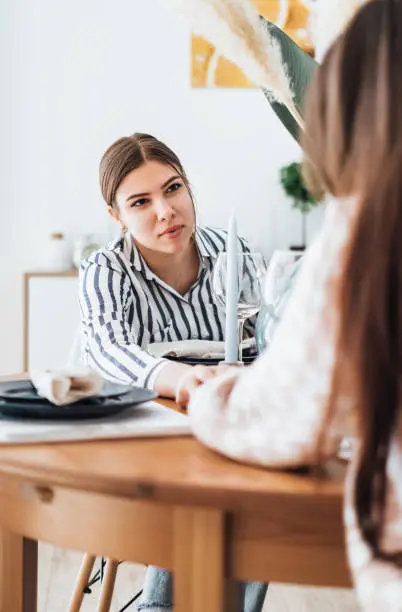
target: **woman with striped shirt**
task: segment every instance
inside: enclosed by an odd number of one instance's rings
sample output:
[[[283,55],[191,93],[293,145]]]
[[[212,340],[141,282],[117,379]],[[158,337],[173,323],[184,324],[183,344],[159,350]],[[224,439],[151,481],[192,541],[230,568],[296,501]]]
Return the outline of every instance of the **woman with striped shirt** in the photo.
[[[84,355],[84,360],[106,378],[116,381],[155,389],[161,395],[173,397],[178,380],[190,367],[155,358],[145,350],[150,343],[192,339],[223,340],[224,312],[218,308],[213,294],[211,276],[213,265],[220,251],[225,250],[225,231],[197,227],[192,193],[187,177],[177,156],[164,144],[148,134],[135,134],[118,140],[106,152],[100,164],[100,184],[109,212],[122,227],[122,235],[82,262],[80,274],[80,299]],[[200,375],[208,376],[208,368],[196,368]],[[242,250],[248,250],[245,242],[240,240]]]
[[[212,269],[218,254],[225,249],[226,232],[196,226],[194,202],[189,182],[179,159],[166,145],[150,135],[138,133],[118,140],[105,152],[100,165],[100,186],[110,214],[121,226],[123,235],[92,255],[82,263],[80,271],[80,300],[84,361],[106,378],[118,382],[154,388],[160,396],[174,397],[179,383],[188,377],[201,383],[214,376],[214,368],[191,366],[153,357],[146,349],[150,343],[192,339],[223,341],[224,313],[217,306],[212,289]],[[149,567],[141,607],[156,610],[169,608],[172,604],[170,573]],[[250,582],[246,587],[244,609],[248,612],[261,610],[267,586]],[[242,251],[248,250],[244,241],[240,240]]]

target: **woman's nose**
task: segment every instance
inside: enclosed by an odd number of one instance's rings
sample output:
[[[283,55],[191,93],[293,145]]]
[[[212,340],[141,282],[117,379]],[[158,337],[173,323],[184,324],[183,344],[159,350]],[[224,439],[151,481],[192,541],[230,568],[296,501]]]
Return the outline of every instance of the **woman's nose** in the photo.
[[[174,210],[170,203],[166,199],[162,198],[157,201],[156,206],[156,211],[157,217],[159,221],[169,220],[175,215]]]

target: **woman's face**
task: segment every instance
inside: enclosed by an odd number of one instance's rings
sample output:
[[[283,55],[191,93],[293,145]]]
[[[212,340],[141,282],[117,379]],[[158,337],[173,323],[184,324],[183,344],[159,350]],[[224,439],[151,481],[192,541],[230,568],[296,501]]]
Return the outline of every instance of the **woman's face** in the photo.
[[[179,174],[169,165],[155,161],[147,161],[139,168],[132,171],[124,178],[116,192],[116,210],[112,211],[113,216],[126,226],[137,244],[151,250],[166,253],[175,253],[179,252],[187,247],[195,226],[195,215],[193,203],[187,188]]]

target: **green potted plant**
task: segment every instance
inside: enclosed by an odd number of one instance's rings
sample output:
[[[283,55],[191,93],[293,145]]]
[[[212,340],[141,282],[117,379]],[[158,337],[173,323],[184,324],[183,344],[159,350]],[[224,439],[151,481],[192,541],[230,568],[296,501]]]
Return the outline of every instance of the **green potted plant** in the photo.
[[[293,207],[301,212],[302,226],[302,241],[300,245],[296,246],[290,246],[291,250],[303,251],[306,247],[306,219],[308,214],[315,206],[319,204],[319,200],[310,193],[307,188],[303,177],[302,164],[298,162],[293,162],[285,166],[280,169],[280,182],[285,193],[289,197],[293,200]]]

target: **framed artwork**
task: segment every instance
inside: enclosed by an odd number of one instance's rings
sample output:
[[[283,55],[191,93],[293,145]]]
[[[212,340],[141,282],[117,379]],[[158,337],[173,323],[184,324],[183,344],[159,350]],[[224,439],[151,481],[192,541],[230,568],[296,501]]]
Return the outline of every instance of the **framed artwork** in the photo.
[[[245,77],[241,70],[223,57],[219,56],[214,46],[199,36],[192,36],[192,88],[255,88],[254,84]],[[253,0],[259,13],[286,32],[304,51],[314,56],[314,50],[309,31],[309,23],[311,7],[314,0]]]

